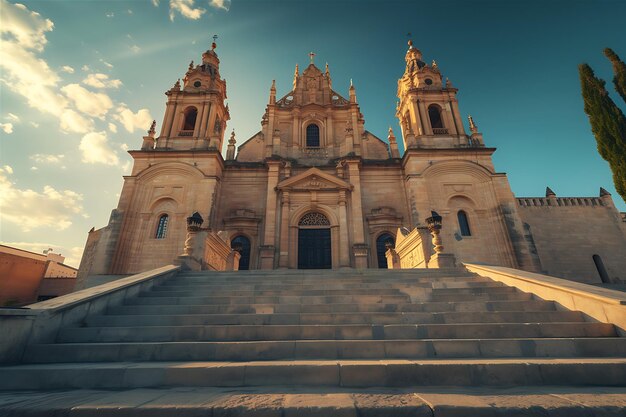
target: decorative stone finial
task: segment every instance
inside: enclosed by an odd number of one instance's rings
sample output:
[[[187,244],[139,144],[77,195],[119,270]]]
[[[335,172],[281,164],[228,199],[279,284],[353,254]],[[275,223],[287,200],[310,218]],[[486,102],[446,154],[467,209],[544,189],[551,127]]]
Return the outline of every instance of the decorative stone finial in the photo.
[[[310,64],[313,65],[314,63],[314,57],[317,55],[313,52],[311,52],[308,54],[310,59]]]
[[[468,115],[470,130],[473,133],[477,133],[478,131],[477,125],[475,123],[472,116],[470,115]]]
[[[192,60],[189,65],[189,69],[188,67],[189,70],[193,70],[194,66],[194,61]]]
[[[446,77],[446,88],[451,88],[452,86],[452,84],[448,77]]]
[[[438,66],[435,60],[433,59],[431,66],[435,69],[439,67]]]
[[[276,90],[275,80],[272,80],[271,90],[275,90],[274,91]]]
[[[389,126],[388,133],[388,138],[389,142],[395,142],[395,138],[396,139],[391,126]]]
[[[230,136],[229,142],[230,143],[228,144],[235,145],[236,141],[235,134],[235,130],[233,129]]]
[[[180,83],[180,79],[178,79],[175,83],[173,87],[173,90],[178,91],[180,91],[181,84]]]
[[[156,120],[153,120],[150,127],[148,131],[148,135],[153,138],[156,132],[155,127],[156,129]]]
[[[602,187],[600,187],[600,189],[599,196],[602,197],[607,196],[611,196],[611,193],[607,191],[607,190]]]
[[[325,68],[325,74],[328,75],[329,75],[329,66],[327,62],[326,61]]]
[[[545,192],[546,198],[552,197],[556,197],[556,195],[554,191],[549,187],[546,187],[546,194]]]
[[[413,42],[410,38],[407,43],[408,43],[409,49],[413,47]]]
[[[353,80],[351,77],[350,82],[350,87],[351,89],[354,88],[353,84]]]
[[[215,50],[217,46],[216,44],[216,40],[218,37],[218,35],[213,35],[213,41],[211,46],[213,51],[214,50]]]

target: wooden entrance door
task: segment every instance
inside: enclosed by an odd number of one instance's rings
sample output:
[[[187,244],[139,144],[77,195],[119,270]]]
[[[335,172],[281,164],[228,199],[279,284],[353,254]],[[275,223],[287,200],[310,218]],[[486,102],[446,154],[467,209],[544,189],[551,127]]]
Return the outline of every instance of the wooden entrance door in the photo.
[[[331,244],[331,239],[330,228],[301,228],[298,232],[298,269],[329,269],[332,267]]]

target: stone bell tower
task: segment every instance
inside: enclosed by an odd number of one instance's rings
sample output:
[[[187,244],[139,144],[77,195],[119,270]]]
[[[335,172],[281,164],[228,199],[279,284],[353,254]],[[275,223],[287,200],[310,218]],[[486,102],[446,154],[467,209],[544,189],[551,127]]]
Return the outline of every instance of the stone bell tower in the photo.
[[[230,118],[228,106],[225,102],[226,98],[226,80],[222,79],[220,75],[219,65],[220,61],[215,51],[217,45],[213,41],[211,49],[203,53],[201,65],[195,65],[192,60],[182,82],[178,79],[173,87],[165,93],[168,98],[161,132],[153,146],[157,149],[185,150],[213,148],[221,151],[227,122]],[[144,143],[144,147],[151,147],[150,143]]]
[[[409,48],[405,56],[406,66],[404,74],[398,81],[398,88],[397,93],[399,100],[396,114],[400,123],[405,150],[416,147],[421,148],[448,148],[463,147],[472,144],[472,139],[466,135],[460,113],[456,96],[457,90],[447,78],[444,84],[443,78],[435,61],[430,65],[422,61],[422,53],[409,40]]]

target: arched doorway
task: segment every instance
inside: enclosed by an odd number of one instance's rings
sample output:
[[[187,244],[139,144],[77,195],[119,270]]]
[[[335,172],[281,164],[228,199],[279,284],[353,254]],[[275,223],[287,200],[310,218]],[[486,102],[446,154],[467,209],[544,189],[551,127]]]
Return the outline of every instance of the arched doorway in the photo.
[[[302,217],[298,224],[298,269],[328,269],[332,268],[331,236],[330,222],[327,217],[320,213],[316,212],[309,212]]]
[[[378,264],[378,268],[382,268],[387,269],[388,265],[387,263],[387,259],[385,254],[387,250],[389,245],[394,246],[394,240],[392,235],[388,233],[383,233],[377,238],[376,243],[377,256]]]
[[[250,240],[244,236],[240,235],[231,240],[231,248],[239,252],[241,256],[239,262],[239,270],[249,270],[250,258],[250,251],[251,247]]]

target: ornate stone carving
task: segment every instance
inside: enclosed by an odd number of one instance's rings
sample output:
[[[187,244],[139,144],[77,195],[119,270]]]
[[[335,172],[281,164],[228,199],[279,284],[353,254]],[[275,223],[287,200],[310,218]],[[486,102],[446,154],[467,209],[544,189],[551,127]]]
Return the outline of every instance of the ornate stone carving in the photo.
[[[299,222],[299,226],[330,226],[330,223],[327,217],[320,213],[316,212],[309,212],[302,217]]]

